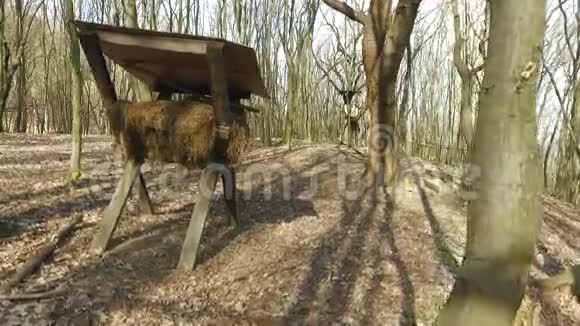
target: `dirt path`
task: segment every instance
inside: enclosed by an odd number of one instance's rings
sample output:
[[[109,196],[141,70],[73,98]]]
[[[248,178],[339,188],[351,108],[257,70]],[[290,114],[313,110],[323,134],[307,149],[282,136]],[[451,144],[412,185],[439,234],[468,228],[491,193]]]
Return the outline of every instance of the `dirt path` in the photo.
[[[47,289],[64,282],[70,290],[64,297],[27,302],[0,301],[0,324],[69,325],[209,325],[229,320],[259,320],[261,325],[289,324],[300,325],[430,325],[449,292],[461,257],[465,234],[465,206],[452,187],[457,171],[418,160],[406,160],[405,166],[419,175],[419,183],[409,177],[397,191],[398,206],[392,210],[383,199],[363,189],[358,182],[365,160],[353,151],[332,145],[300,146],[291,151],[280,148],[256,149],[239,169],[239,207],[242,224],[238,229],[229,228],[223,201],[217,193],[203,236],[197,268],[189,273],[174,272],[197,189],[198,172],[183,172],[175,166],[146,166],[145,174],[157,212],[156,216],[138,216],[132,201],[122,218],[110,252],[100,259],[88,252],[90,242],[121,172],[118,157],[112,151],[106,136],[85,137],[83,166],[87,174],[77,186],[68,186],[65,179],[69,154],[69,138],[65,136],[0,135],[0,278],[9,275],[73,214],[83,214],[84,222],[44,266],[15,291],[20,292]],[[546,197],[546,211],[533,276],[551,274],[574,263],[580,255],[580,213],[568,205]],[[558,293],[542,301],[542,316],[544,325],[570,325],[580,318],[580,306],[565,293]],[[434,184],[440,188],[439,193],[432,190]]]

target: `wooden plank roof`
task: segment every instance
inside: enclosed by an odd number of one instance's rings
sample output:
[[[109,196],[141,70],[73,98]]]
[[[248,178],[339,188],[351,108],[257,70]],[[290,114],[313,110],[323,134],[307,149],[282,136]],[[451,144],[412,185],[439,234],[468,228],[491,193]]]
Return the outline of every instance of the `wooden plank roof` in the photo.
[[[229,93],[236,97],[247,98],[252,94],[267,98],[268,94],[264,86],[255,52],[252,48],[217,38],[135,29],[76,21],[79,37],[89,61],[91,67],[102,67],[102,55],[106,56],[130,73],[147,84],[154,92],[168,91],[178,93],[193,93],[210,94],[210,74],[207,59],[207,46],[218,46],[222,47],[224,55],[226,79]],[[100,90],[106,90],[111,87],[105,84],[109,79],[104,76],[96,77],[97,74],[103,75],[102,71],[97,73],[93,70]]]

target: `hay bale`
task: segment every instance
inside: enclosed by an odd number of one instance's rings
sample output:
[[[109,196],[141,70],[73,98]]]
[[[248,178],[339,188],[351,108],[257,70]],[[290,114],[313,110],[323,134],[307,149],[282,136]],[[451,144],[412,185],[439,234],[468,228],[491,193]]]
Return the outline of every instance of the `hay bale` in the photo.
[[[111,125],[116,141],[123,149],[125,159],[131,158],[141,163],[146,159],[156,162],[169,163],[179,163],[189,168],[200,168],[205,166],[214,154],[214,142],[216,138],[216,126],[213,108],[211,104],[189,99],[181,101],[173,101],[163,100],[147,102],[131,103],[119,101],[111,107],[108,113]],[[249,128],[244,110],[233,110],[234,118],[225,157],[228,163],[235,164],[239,162],[243,153],[248,149],[250,142]]]

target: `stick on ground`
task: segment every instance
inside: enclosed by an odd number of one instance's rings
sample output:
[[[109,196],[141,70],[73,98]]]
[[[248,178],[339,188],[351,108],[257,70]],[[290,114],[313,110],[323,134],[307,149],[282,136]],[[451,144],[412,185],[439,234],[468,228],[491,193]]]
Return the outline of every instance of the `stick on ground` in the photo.
[[[82,215],[77,215],[69,222],[60,228],[57,233],[50,237],[40,249],[25,262],[22,266],[0,289],[0,293],[6,293],[16,286],[25,278],[37,269],[54,251],[60,241],[70,233],[70,232],[82,219]]]
[[[0,294],[0,300],[9,300],[13,301],[20,300],[34,300],[50,298],[60,296],[66,293],[67,289],[63,285],[49,291],[34,293],[25,293],[8,295],[4,295]]]

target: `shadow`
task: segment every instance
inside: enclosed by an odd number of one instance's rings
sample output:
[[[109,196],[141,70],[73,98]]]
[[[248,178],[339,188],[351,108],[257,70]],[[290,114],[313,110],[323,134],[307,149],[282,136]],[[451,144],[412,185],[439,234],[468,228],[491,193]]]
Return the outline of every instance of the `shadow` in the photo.
[[[569,212],[561,208],[562,203],[556,203],[553,199],[545,198],[543,202],[544,206],[543,225],[547,227],[570,247],[580,252],[580,222],[578,217],[580,214],[574,214],[575,212],[572,207]],[[571,221],[578,223],[578,225],[574,225]]]
[[[99,194],[91,192],[71,198],[62,196],[58,198],[58,201],[34,205],[27,205],[23,207],[18,206],[14,208],[9,207],[2,210],[2,218],[0,222],[6,226],[0,229],[0,243],[7,241],[32,228],[37,224],[47,220],[64,218],[76,214],[103,208],[108,204],[108,200],[103,195],[114,191],[114,186],[109,185],[101,186],[99,185],[110,183],[111,180],[101,179],[103,180],[97,180],[92,184],[100,187]],[[70,187],[62,187],[63,194]]]
[[[393,233],[392,221],[393,213],[393,207],[386,207],[385,218],[385,222],[382,224],[381,229],[382,233],[386,234],[391,252],[390,258],[394,263],[401,282],[401,287],[403,295],[401,304],[402,308],[402,312],[399,321],[399,325],[416,325],[415,302],[415,289],[409,277],[409,273],[407,267],[400,254],[395,235]]]
[[[338,152],[352,157],[361,161],[366,162],[368,159],[368,157],[355,147],[349,147],[345,145],[336,145]]]
[[[32,151],[32,150],[24,152],[20,151],[14,153],[18,154],[13,156],[6,155],[0,156],[0,168],[3,165],[10,165],[33,164],[37,165],[44,164],[49,164],[52,162],[60,162],[68,165],[70,158],[70,148],[63,148],[62,150],[50,152],[43,152],[41,156],[37,151]],[[107,151],[102,150],[100,151],[87,151],[82,153],[82,158],[83,162],[90,160],[102,160],[103,156],[107,154]]]
[[[310,171],[316,166],[325,162],[322,160],[314,160],[314,162],[297,171],[293,171],[287,176],[280,174],[271,181],[263,180],[269,183],[268,188],[271,187],[271,193],[268,197],[268,192],[264,183],[253,186],[248,190],[235,189],[238,193],[237,198],[238,209],[240,213],[240,226],[233,228],[226,224],[227,219],[222,218],[221,223],[212,217],[217,216],[224,217],[228,215],[222,191],[217,191],[214,195],[212,211],[208,217],[210,223],[206,222],[201,241],[205,242],[198,254],[197,264],[202,264],[219,253],[238,237],[251,230],[258,224],[266,223],[271,224],[287,223],[303,216],[318,216],[311,200],[296,198],[310,186],[310,177],[301,175],[306,171]],[[285,198],[284,189],[286,181],[291,183],[289,198]],[[245,163],[238,171],[238,178],[243,177],[244,169],[249,164]],[[284,157],[293,154],[297,149],[289,151],[287,150],[283,152]],[[221,179],[215,189],[222,190]],[[288,176],[289,180],[284,178]],[[249,196],[246,192],[250,192]]]
[[[238,169],[238,179],[245,185],[237,190],[241,225],[237,229],[227,225],[227,211],[219,180],[202,236],[196,268],[190,272],[176,272],[175,268],[197,191],[195,180],[184,186],[166,187],[156,171],[145,172],[157,214],[153,216],[123,216],[113,239],[113,247],[102,257],[85,254],[96,228],[77,233],[73,243],[59,250],[59,255],[76,261],[64,277],[71,286],[71,295],[55,300],[58,305],[52,316],[54,321],[71,320],[85,313],[118,315],[146,319],[148,312],[173,324],[190,322],[205,325],[207,320],[229,317],[259,318],[264,314],[284,316],[284,322],[297,325],[310,324],[310,317],[318,318],[319,324],[348,324],[351,316],[368,324],[376,323],[389,305],[402,311],[397,316],[401,325],[415,325],[417,317],[415,310],[416,290],[409,273],[414,270],[405,254],[405,242],[393,227],[393,210],[374,189],[362,187],[356,200],[339,197],[340,201],[327,201],[324,193],[309,195],[312,176],[335,180],[337,172],[334,165],[329,168],[330,156],[307,151],[308,159],[294,165],[286,164],[289,156],[296,155],[297,151],[275,150],[264,160],[249,161]],[[275,227],[301,223],[304,216],[318,221],[309,225],[331,223],[311,239],[297,239],[296,248],[300,247],[296,263],[286,260],[295,252],[284,253],[264,265],[254,252],[246,252],[248,241],[259,241],[263,228],[269,232]],[[266,162],[271,170],[273,162],[281,162],[283,168],[288,168],[291,185],[289,193],[285,195],[285,178],[283,173],[274,173],[271,179],[249,179],[252,171],[246,171],[255,162]],[[290,297],[275,296],[262,284],[281,281]],[[256,306],[246,309],[235,304],[253,305],[254,301],[276,301],[280,310],[274,311]],[[336,205],[335,216],[319,216],[318,205]],[[340,152],[357,164],[364,161],[348,151]],[[390,277],[397,279],[392,289],[384,288]],[[352,175],[348,186],[357,185],[357,176]],[[329,196],[338,196],[336,189],[328,189]],[[227,260],[233,257],[240,260],[229,265]],[[114,190],[110,188],[100,192],[109,195]],[[110,176],[115,186],[119,175]],[[389,291],[399,292],[393,300]],[[384,269],[387,261],[393,273]],[[317,170],[317,165],[326,165],[326,169]],[[261,243],[251,248],[260,251]],[[272,238],[278,234],[264,234]]]
[[[194,205],[190,205],[172,211],[169,213],[176,216],[173,218],[166,219],[149,227],[139,230],[134,231],[112,238],[108,250],[109,254],[122,251],[145,249],[144,243],[148,242],[155,243],[163,238],[163,236],[178,229],[187,227],[189,221],[187,211],[188,213],[187,207],[191,207]],[[155,218],[162,218],[162,214],[156,214]]]
[[[329,308],[331,312],[329,320],[315,321],[324,323],[335,323],[341,320],[336,320],[344,310],[353,283],[352,279],[359,271],[361,265],[359,259],[361,252],[361,239],[368,230],[370,217],[374,208],[366,211],[360,219],[355,218],[363,211],[362,202],[368,195],[370,188],[366,188],[360,200],[351,201],[343,200],[342,205],[343,214],[338,226],[329,231],[312,257],[310,263],[310,273],[302,283],[297,299],[286,315],[285,323],[295,325],[303,325],[320,316],[312,316],[316,307],[312,304],[320,300],[329,300]],[[331,283],[325,297],[320,298],[319,292],[323,291],[322,287],[329,282]],[[338,258],[338,251],[346,246],[346,254]],[[344,279],[348,282],[333,281],[333,277]],[[338,266],[337,273],[332,269],[332,265]],[[340,237],[344,234],[352,234],[352,236]],[[349,232],[352,227],[354,231]],[[354,238],[360,241],[355,242]]]
[[[194,270],[186,273],[175,270],[193,207],[191,203],[197,195],[197,180],[189,183],[191,187],[179,187],[179,195],[186,199],[188,203],[183,205],[168,205],[153,217],[146,217],[147,221],[140,227],[141,217],[120,218],[120,227],[112,238],[112,245],[103,258],[96,257],[69,273],[66,277],[81,283],[102,284],[110,289],[111,293],[104,291],[101,295],[98,288],[82,290],[74,296],[79,296],[83,290],[91,299],[92,309],[104,309],[111,312],[118,310],[127,310],[127,301],[132,305],[140,301],[135,296],[146,288],[163,284],[166,279],[183,278],[190,280],[206,280],[212,276],[207,268],[215,268],[210,261],[241,236],[256,229],[261,224],[277,224],[290,222],[304,216],[319,217],[310,198],[303,198],[303,193],[309,189],[311,177],[308,173],[317,165],[325,163],[325,159],[313,157],[309,162],[298,169],[290,169],[289,178],[291,182],[290,198],[286,198],[284,191],[285,174],[277,174],[271,179],[251,182],[250,187],[237,188],[238,208],[240,215],[240,226],[236,228],[229,226],[227,217],[228,213],[222,191],[221,179],[217,185],[203,232]],[[161,189],[150,192],[153,203],[175,201],[174,193]],[[55,319],[74,315],[76,307],[63,305],[55,314]],[[149,190],[158,188],[160,181],[153,173],[146,178]],[[229,307],[215,316],[240,316],[240,312]],[[269,160],[277,159],[282,161],[294,152],[285,151],[280,154],[272,154]],[[256,161],[252,161],[238,168],[238,181],[246,181],[244,177],[244,168]],[[82,241],[87,247],[93,236],[89,236]],[[178,307],[171,307],[171,313],[181,311]],[[204,316],[211,315],[216,311],[204,312]],[[190,316],[194,320],[199,313]],[[213,307],[220,307],[219,301]],[[124,228],[124,221],[128,222]]]
[[[409,277],[409,272],[405,263],[401,256],[392,227],[393,209],[387,197],[379,201],[377,188],[363,186],[362,196],[354,200],[342,198],[342,216],[338,225],[328,232],[310,260],[310,273],[302,282],[296,300],[285,316],[285,322],[289,325],[303,325],[320,324],[324,325],[349,323],[345,318],[350,318],[347,314],[350,305],[356,305],[363,325],[371,324],[377,321],[376,309],[383,309],[374,301],[385,290],[381,285],[385,278],[381,265],[387,260],[391,261],[395,267],[400,283],[402,296],[400,305],[402,310],[399,320],[399,325],[416,325],[416,318],[414,305],[415,289]],[[355,288],[368,280],[362,280],[365,276],[370,279],[362,294]],[[390,254],[385,256],[384,243],[390,248]],[[378,239],[372,235],[374,228],[378,228]],[[363,275],[369,272],[373,275]]]
[[[426,216],[430,226],[438,256],[441,263],[446,267],[448,271],[454,275],[458,274],[460,266],[453,255],[451,250],[446,243],[445,238],[445,233],[435,215],[432,208],[427,195],[425,191],[422,187],[419,180],[419,176],[415,173],[413,176],[423,207]]]
[[[309,147],[304,145],[300,146],[295,146],[291,149],[280,147],[263,148],[259,148],[255,151],[259,154],[257,155],[255,154],[244,157],[243,163],[238,165],[235,169],[247,167],[248,165],[265,162],[276,158],[281,156],[279,155],[288,155],[296,153],[300,150]],[[252,156],[258,156],[261,158],[256,158]]]
[[[42,134],[24,133],[14,133],[0,132],[0,145],[15,146],[36,146],[40,144],[43,145],[70,145],[72,137],[70,134],[46,133]],[[106,140],[108,140],[106,136],[100,135],[91,134],[87,135],[83,135],[83,143],[100,143]]]

